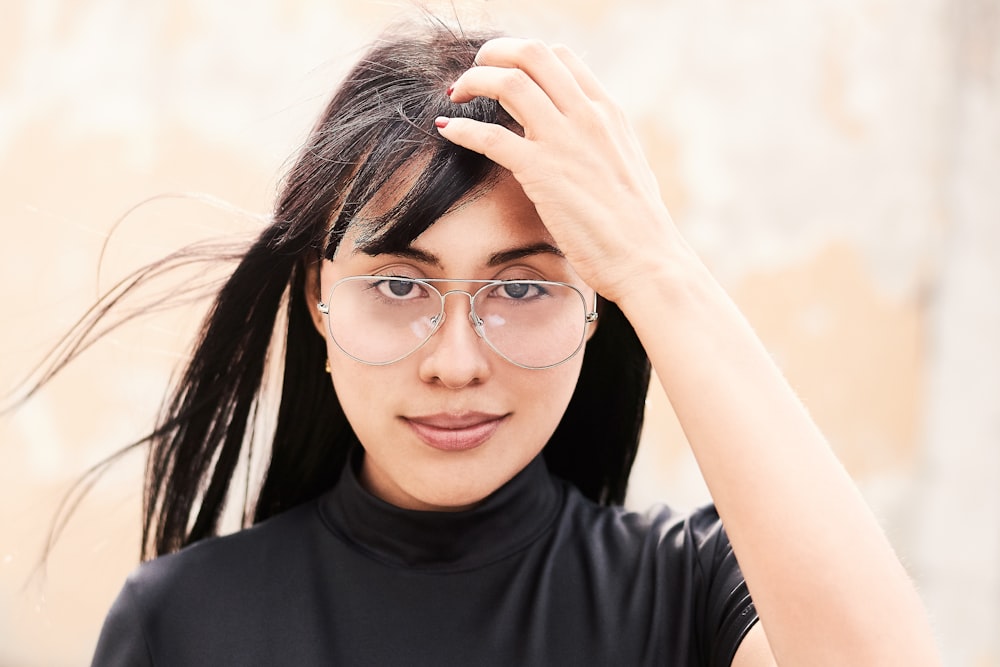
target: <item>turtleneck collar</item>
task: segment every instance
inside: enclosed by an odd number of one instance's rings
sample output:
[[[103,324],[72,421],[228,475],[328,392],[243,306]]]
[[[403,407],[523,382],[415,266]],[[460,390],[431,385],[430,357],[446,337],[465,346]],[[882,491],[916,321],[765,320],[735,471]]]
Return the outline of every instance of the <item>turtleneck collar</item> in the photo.
[[[392,566],[434,570],[466,570],[489,564],[524,548],[540,535],[555,517],[563,501],[563,487],[549,475],[542,456],[538,456],[512,479],[472,509],[454,512],[406,510],[385,502],[363,488],[356,473],[364,450],[358,449],[345,465],[338,484],[320,500],[320,512],[328,526],[349,543],[370,557]]]

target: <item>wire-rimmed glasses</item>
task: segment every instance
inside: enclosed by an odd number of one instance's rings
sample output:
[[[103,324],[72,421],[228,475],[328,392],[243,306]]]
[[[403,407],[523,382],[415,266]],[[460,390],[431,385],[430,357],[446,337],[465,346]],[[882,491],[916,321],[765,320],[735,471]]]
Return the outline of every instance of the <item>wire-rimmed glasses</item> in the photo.
[[[596,293],[590,309],[583,294],[575,287],[566,283],[538,280],[479,280],[419,279],[389,276],[352,276],[338,280],[332,288],[328,300],[317,305],[325,315],[332,340],[349,357],[368,365],[387,365],[404,359],[425,344],[445,321],[445,299],[452,294],[465,294],[470,301],[469,318],[476,333],[499,355],[514,365],[528,369],[550,368],[568,361],[583,347],[588,324],[597,320]],[[443,291],[434,286],[443,283],[481,285],[474,292],[455,289]]]

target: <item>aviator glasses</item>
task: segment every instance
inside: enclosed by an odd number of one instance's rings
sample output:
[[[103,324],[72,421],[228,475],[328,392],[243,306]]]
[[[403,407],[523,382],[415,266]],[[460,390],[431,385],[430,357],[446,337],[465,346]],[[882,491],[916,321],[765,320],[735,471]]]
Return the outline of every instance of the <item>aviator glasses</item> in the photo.
[[[543,369],[556,366],[570,359],[583,347],[587,325],[597,320],[596,293],[593,306],[588,308],[585,297],[576,287],[565,283],[537,280],[479,280],[419,279],[389,276],[351,276],[334,283],[328,300],[317,305],[325,315],[332,339],[343,352],[357,361],[371,365],[387,365],[404,359],[425,344],[445,321],[445,299],[451,294],[464,294],[469,300],[469,319],[474,330],[496,353],[514,365],[529,369]],[[441,291],[436,286],[444,283],[480,285],[474,292],[456,289]]]

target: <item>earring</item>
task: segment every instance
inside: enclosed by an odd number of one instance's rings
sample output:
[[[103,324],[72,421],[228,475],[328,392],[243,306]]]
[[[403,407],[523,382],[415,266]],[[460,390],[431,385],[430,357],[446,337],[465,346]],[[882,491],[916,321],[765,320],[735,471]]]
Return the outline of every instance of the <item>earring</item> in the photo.
[[[325,372],[328,374],[332,373],[331,372],[331,368],[330,363],[328,357],[325,361]]]

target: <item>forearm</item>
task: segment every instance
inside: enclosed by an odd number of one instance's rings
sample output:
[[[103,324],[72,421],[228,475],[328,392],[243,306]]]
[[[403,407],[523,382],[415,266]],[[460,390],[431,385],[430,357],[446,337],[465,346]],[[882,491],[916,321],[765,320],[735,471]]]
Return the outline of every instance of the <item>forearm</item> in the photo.
[[[741,313],[704,266],[679,243],[679,251],[652,270],[619,303],[646,347],[657,374],[680,420],[724,523],[779,663],[797,665],[937,664],[931,632],[919,598],[869,508],[802,405]]]

